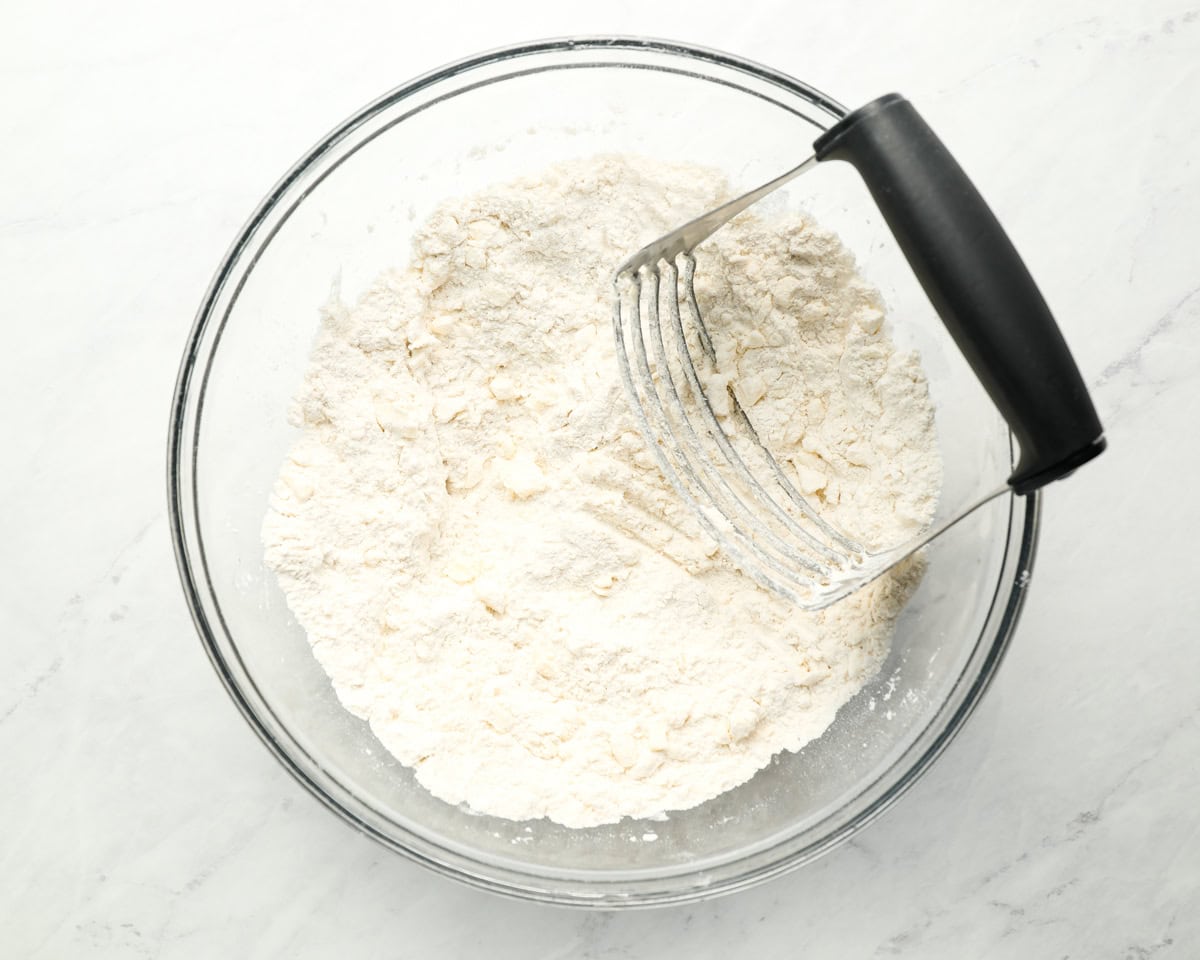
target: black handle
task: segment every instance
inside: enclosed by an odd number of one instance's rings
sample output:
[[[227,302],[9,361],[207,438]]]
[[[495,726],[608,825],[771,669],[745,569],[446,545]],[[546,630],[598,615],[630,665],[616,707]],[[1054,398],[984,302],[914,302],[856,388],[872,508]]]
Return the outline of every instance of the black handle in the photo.
[[[1021,450],[1018,465],[1008,482],[1018,494],[1027,493],[1068,474],[1104,450],[1103,429],[1077,367],[1049,309],[1019,255],[988,206],[946,148],[905,98],[891,93],[853,111],[814,143],[817,160],[838,159],[851,163],[861,175],[935,309],[1017,439]]]

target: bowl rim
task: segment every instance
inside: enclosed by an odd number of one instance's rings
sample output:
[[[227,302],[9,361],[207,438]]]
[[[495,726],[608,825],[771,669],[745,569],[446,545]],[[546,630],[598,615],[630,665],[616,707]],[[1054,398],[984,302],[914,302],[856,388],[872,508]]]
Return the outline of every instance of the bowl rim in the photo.
[[[167,447],[168,515],[177,570],[193,622],[216,673],[240,712],[271,753],[306,790],[358,831],[438,873],[479,888],[521,899],[595,908],[642,907],[694,901],[747,888],[807,863],[840,845],[892,806],[928,769],[958,733],[990,685],[1007,650],[1027,594],[1040,527],[1041,498],[1036,492],[1021,499],[1010,494],[1008,529],[1001,568],[983,629],[953,691],[959,702],[944,720],[946,701],[919,737],[863,790],[905,765],[895,781],[863,808],[814,842],[771,856],[780,848],[732,856],[721,863],[722,876],[686,866],[647,879],[638,871],[585,871],[574,880],[491,862],[410,833],[403,843],[383,831],[367,806],[337,781],[318,782],[313,775],[321,766],[274,713],[234,648],[209,574],[201,534],[196,483],[198,435],[208,377],[233,301],[218,318],[218,308],[246,253],[257,241],[260,254],[283,221],[260,238],[260,232],[313,166],[356,130],[391,106],[467,72],[522,57],[608,50],[666,56],[732,70],[800,97],[835,118],[848,112],[841,104],[807,84],[777,70],[723,51],[667,40],[628,36],[575,36],[520,43],[467,57],[427,72],[375,99],[332,129],[285,173],[253,211],[224,255],[202,299],[186,342],[172,398]],[[994,623],[994,636],[966,689],[958,690]],[[257,255],[245,266],[232,298],[253,269]],[[928,743],[923,737],[937,722],[943,726]],[[232,656],[228,656],[220,634],[229,638]],[[306,186],[306,193],[337,165]],[[585,61],[575,66],[603,66]]]

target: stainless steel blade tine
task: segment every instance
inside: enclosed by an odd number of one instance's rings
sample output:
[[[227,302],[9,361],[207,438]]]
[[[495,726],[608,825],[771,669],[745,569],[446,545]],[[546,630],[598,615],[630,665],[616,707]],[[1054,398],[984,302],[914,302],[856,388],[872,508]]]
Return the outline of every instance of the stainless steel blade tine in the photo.
[[[628,318],[623,316],[622,302],[625,298],[619,289],[614,300],[613,326],[622,381],[629,397],[636,422],[663,474],[708,534],[719,544],[733,562],[763,586],[776,592],[803,607],[808,607],[813,601],[811,594],[801,583],[800,590],[763,570],[760,564],[751,559],[752,550],[745,537],[736,530],[721,531],[711,517],[711,504],[701,505],[686,484],[659,440],[661,432],[651,426],[649,411],[654,409],[657,396],[654,392],[644,344],[641,315],[642,279],[639,274],[622,274],[613,281],[619,285],[622,276],[628,277],[632,291]],[[645,399],[635,386],[634,367],[646,388]],[[657,303],[658,274],[650,272],[653,288],[649,292]],[[629,355],[632,351],[634,361],[631,366]]]
[[[827,537],[852,555],[862,555],[864,547],[824,521],[787,477],[783,469],[769,450],[761,441],[757,432],[734,393],[730,391],[731,409],[737,423],[746,433],[789,500]],[[694,323],[700,333],[701,343],[711,363],[716,364],[715,350],[699,308],[694,288],[695,257],[689,252],[686,256],[684,272],[684,284],[687,303]]]
[[[851,558],[822,542],[812,533],[800,525],[761,484],[726,435],[699,380],[682,322],[676,285],[669,312],[675,345],[685,377],[697,399],[697,406],[704,420],[704,430],[717,446],[727,462],[738,474],[740,479],[751,491],[757,500],[790,531],[829,562],[841,565]],[[691,277],[694,270],[694,257],[685,254],[684,283],[689,299],[695,301],[691,286]],[[715,367],[715,354],[708,332],[701,323],[696,326],[702,345]],[[731,392],[731,408],[743,426],[749,425],[744,412]],[[837,543],[842,545],[842,537],[827,532],[822,523],[818,528]],[[810,507],[803,503],[802,511],[807,519],[812,520]],[[698,311],[693,307],[694,319],[699,317]],[[678,277],[678,270],[672,265],[673,274]],[[686,410],[681,408],[681,415],[687,418]],[[766,449],[758,442],[760,453]],[[783,471],[775,464],[780,476]],[[767,455],[773,465],[774,460]]]
[[[652,348],[659,367],[659,381],[664,387],[664,415],[668,434],[692,469],[696,482],[700,484],[715,507],[732,519],[731,513],[744,520],[754,532],[789,563],[798,565],[822,577],[829,577],[832,572],[827,566],[803,554],[770,530],[732,488],[712,459],[704,454],[701,443],[678,390],[666,353],[658,310],[647,316]],[[673,263],[666,263],[662,286],[672,327],[682,336],[677,295],[678,273]],[[699,405],[708,405],[692,369],[692,387]],[[789,572],[787,567],[777,568],[777,560],[764,551],[762,560],[785,574]],[[681,434],[672,427],[667,409],[674,413],[682,428]],[[681,360],[686,377],[690,365],[684,358],[687,349],[684,344]],[[701,479],[701,473],[716,487],[717,493]],[[744,478],[754,485],[753,477],[748,476]],[[826,560],[835,560],[836,556],[826,556]]]

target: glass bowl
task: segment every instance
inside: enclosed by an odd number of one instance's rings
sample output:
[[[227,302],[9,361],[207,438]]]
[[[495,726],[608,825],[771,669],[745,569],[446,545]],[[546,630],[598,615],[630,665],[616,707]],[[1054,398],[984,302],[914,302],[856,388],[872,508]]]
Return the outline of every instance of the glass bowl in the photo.
[[[929,546],[925,579],[898,622],[891,654],[879,677],[842,708],[828,732],[797,753],[782,754],[746,784],[693,809],[654,819],[572,831],[547,821],[515,822],[475,814],[434,799],[377,742],[366,723],[342,709],[264,562],[259,530],[275,475],[295,435],[285,420],[289,399],[301,382],[319,312],[334,284],[351,300],[383,269],[405,263],[411,232],[442,198],[534,171],[556,160],[605,152],[628,152],[722,168],[738,193],[794,165],[809,152],[812,139],[846,112],[836,101],[778,72],[725,54],[639,38],[586,38],[516,46],[453,64],[389,93],[337,127],[294,166],[259,205],[216,272],[187,343],[174,398],[169,439],[168,485],[173,536],[182,583],[202,642],[234,702],[277,758],[307,789],[355,828],[431,869],[492,891],[565,904],[616,907],[687,901],[735,890],[810,861],[846,839],[895,801],[934,760],[969,716],[1002,659],[1028,584],[1038,525],[1038,499],[1001,496]],[[1013,454],[1009,434],[938,323],[856,177],[832,163],[768,202],[810,209],[857,253],[862,271],[884,292],[894,338],[920,350],[930,380],[946,474],[943,516],[1007,475]]]

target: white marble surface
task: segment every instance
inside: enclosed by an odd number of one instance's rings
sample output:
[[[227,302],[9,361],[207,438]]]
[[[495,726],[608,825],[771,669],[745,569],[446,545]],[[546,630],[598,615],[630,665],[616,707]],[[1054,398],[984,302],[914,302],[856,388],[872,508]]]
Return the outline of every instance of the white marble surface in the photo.
[[[684,17],[670,4],[460,4],[344,3],[66,4],[14,0],[0,30],[0,267],[5,341],[0,353],[0,637],[0,955],[16,957],[724,957],[728,956],[1186,958],[1200,950],[1200,590],[1196,586],[1200,455],[1200,8],[1195,0],[887,4],[705,3]],[[523,38],[570,33],[641,32],[723,47],[794,73],[852,104],[894,87],[919,102],[1001,213],[1059,315],[1108,425],[1111,452],[1049,496],[1034,589],[1012,651],[978,714],[936,767],[885,817],[822,862],[750,892],[701,905],[629,915],[580,913],[507,902],[429,875],[352,832],[300,789],[260,746],[226,697],[197,642],[176,581],[165,518],[164,447],[171,382],[194,308],[223,250],[264,190],[320,133],[376,94],[446,60]]]

